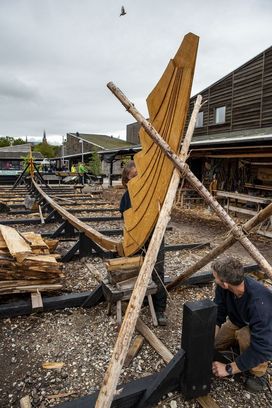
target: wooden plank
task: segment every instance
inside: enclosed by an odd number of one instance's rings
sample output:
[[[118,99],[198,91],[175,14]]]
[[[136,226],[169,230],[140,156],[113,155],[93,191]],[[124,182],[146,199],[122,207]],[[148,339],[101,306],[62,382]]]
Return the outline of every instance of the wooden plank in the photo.
[[[136,328],[137,330],[146,340],[154,349],[161,357],[166,363],[169,363],[173,357],[173,355],[161,341],[149,328],[140,318],[137,319]]]
[[[255,211],[236,206],[228,205],[230,206],[225,206],[223,207],[228,209],[228,211],[232,211],[248,215],[253,215],[253,216],[257,214],[257,212]]]
[[[25,396],[20,399],[20,408],[30,408],[32,407],[30,397],[29,395]]]
[[[122,307],[121,300],[117,300],[116,305],[116,314],[117,324],[120,326],[122,322]]]
[[[41,206],[40,205],[38,206],[41,222],[41,224],[45,224],[45,222],[42,212]]]
[[[16,258],[17,262],[22,262],[26,256],[31,254],[31,248],[29,244],[25,241],[15,229],[8,226],[5,226],[0,224],[0,230],[3,237],[6,243],[8,248],[11,255]]]
[[[216,191],[216,196],[221,197],[228,198],[232,198],[239,201],[251,202],[255,203],[268,204],[271,200],[267,198],[249,195],[250,194],[243,194],[232,192],[230,192],[219,190]]]
[[[124,367],[128,367],[139,352],[142,347],[144,341],[144,337],[140,335],[137,335],[130,346],[126,358],[124,362]]]
[[[36,292],[32,292],[31,295],[32,309],[35,311],[39,311],[43,310],[43,303],[40,291],[39,292],[38,288]]]
[[[43,239],[41,235],[33,232],[23,232],[19,234],[30,244],[31,248],[34,248],[45,249],[49,250],[49,248],[45,241]],[[48,252],[49,254],[49,251]]]
[[[200,404],[202,408],[220,408],[218,404],[216,402],[211,396],[210,394],[207,395],[198,397],[197,400],[199,404]]]
[[[137,277],[137,276],[139,273],[139,268],[136,269],[122,270],[121,271],[117,270],[112,271],[108,271],[108,278],[110,282],[110,283],[114,284],[133,278]]]
[[[137,256],[133,257],[124,257],[112,259],[105,261],[105,265],[108,271],[123,270],[127,270],[131,269],[140,268],[143,262],[143,256]]]
[[[147,295],[149,306],[152,318],[153,324],[156,328],[158,326],[158,322],[153,302],[152,297],[151,295]]]

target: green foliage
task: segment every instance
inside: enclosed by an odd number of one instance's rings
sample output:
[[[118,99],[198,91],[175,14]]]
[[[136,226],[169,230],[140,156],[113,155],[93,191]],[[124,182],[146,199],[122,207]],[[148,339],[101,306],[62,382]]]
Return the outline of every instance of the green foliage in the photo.
[[[36,152],[40,152],[43,156],[48,158],[52,158],[56,156],[58,150],[58,146],[54,146],[47,143],[40,143],[36,145],[35,146],[33,150]]]
[[[29,155],[25,155],[27,156],[21,156],[20,159],[22,160],[22,164],[21,162],[23,170],[25,170],[29,162]],[[30,171],[29,167],[26,171],[26,173],[29,173]]]
[[[88,168],[91,173],[92,174],[96,176],[97,176],[101,174],[102,165],[100,157],[96,150],[92,154],[92,156],[88,164]]]
[[[12,144],[13,140],[13,138],[8,136],[4,137],[0,137],[0,147],[4,147],[9,146]]]
[[[21,138],[15,138],[13,141],[13,145],[19,145],[27,143]]]
[[[8,146],[15,145],[25,144],[26,142],[21,138],[15,138],[8,136],[4,137],[0,137],[0,147],[4,147]]]

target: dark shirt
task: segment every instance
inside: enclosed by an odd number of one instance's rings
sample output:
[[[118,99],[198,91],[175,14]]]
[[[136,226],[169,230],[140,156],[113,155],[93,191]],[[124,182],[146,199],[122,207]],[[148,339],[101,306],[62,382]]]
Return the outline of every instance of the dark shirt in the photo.
[[[120,203],[119,210],[121,213],[122,218],[123,218],[123,214],[127,209],[131,208],[131,203],[129,194],[128,190],[126,190],[121,199]]]
[[[251,337],[250,346],[235,360],[238,367],[241,371],[246,371],[262,363],[272,359],[272,291],[265,287],[264,285],[249,277],[245,277],[245,292],[240,298],[236,297],[233,293],[228,290],[224,289],[217,285],[214,300],[218,307],[217,316],[217,325],[220,326],[225,322],[228,315],[231,322],[240,328],[245,326],[249,326]]]

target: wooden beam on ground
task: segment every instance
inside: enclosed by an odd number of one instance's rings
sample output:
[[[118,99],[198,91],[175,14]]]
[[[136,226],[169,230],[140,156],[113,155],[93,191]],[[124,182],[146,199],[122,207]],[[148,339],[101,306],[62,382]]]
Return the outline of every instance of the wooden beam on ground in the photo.
[[[65,294],[57,296],[43,296],[43,303],[44,307],[43,311],[45,312],[75,307],[83,307],[90,308],[95,306],[99,303],[105,300],[102,289],[102,285],[100,285],[92,291],[90,291],[79,293]],[[3,303],[0,306],[0,318],[17,317],[15,316],[29,315],[33,312],[30,297],[28,300],[22,299],[15,302]]]
[[[149,328],[139,317],[136,324],[136,328],[138,332],[142,335],[151,346],[161,357],[164,361],[164,362],[169,363],[173,357],[173,355],[161,341]]]
[[[182,176],[186,178],[194,189],[198,192],[213,209],[226,226],[230,228],[232,234],[243,246],[257,263],[259,263],[262,268],[270,279],[272,279],[272,267],[264,257],[260,253],[257,248],[253,245],[241,229],[227,213],[224,209],[190,170],[187,164],[182,161],[178,156],[158,133],[151,123],[146,120],[143,115],[138,112],[133,103],[131,103],[121,91],[112,82],[106,85],[120,101],[129,113],[138,121],[155,143],[159,145],[164,153],[174,164],[177,169],[181,172]]]
[[[20,408],[30,408],[32,407],[30,397],[29,395],[25,396],[20,399]]]
[[[178,277],[169,284],[167,285],[167,289],[171,290],[177,287],[185,280],[202,268],[222,253],[229,248],[236,242],[236,238],[232,235],[228,236],[222,243],[213,249],[207,254],[193,265],[188,268]],[[271,203],[263,209],[257,214],[252,218],[245,223],[242,228],[247,234],[254,228],[261,223],[266,219],[272,215],[272,203]]]

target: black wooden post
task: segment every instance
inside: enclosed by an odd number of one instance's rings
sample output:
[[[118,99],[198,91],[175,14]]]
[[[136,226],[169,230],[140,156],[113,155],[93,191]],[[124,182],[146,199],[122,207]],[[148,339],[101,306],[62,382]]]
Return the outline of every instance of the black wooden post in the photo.
[[[209,299],[195,302],[187,302],[184,304],[183,317],[182,342],[182,349],[186,352],[185,367],[181,381],[181,389],[186,399],[196,398],[208,394],[210,390],[212,366],[214,346],[214,337],[216,320],[217,308],[215,304]]]

